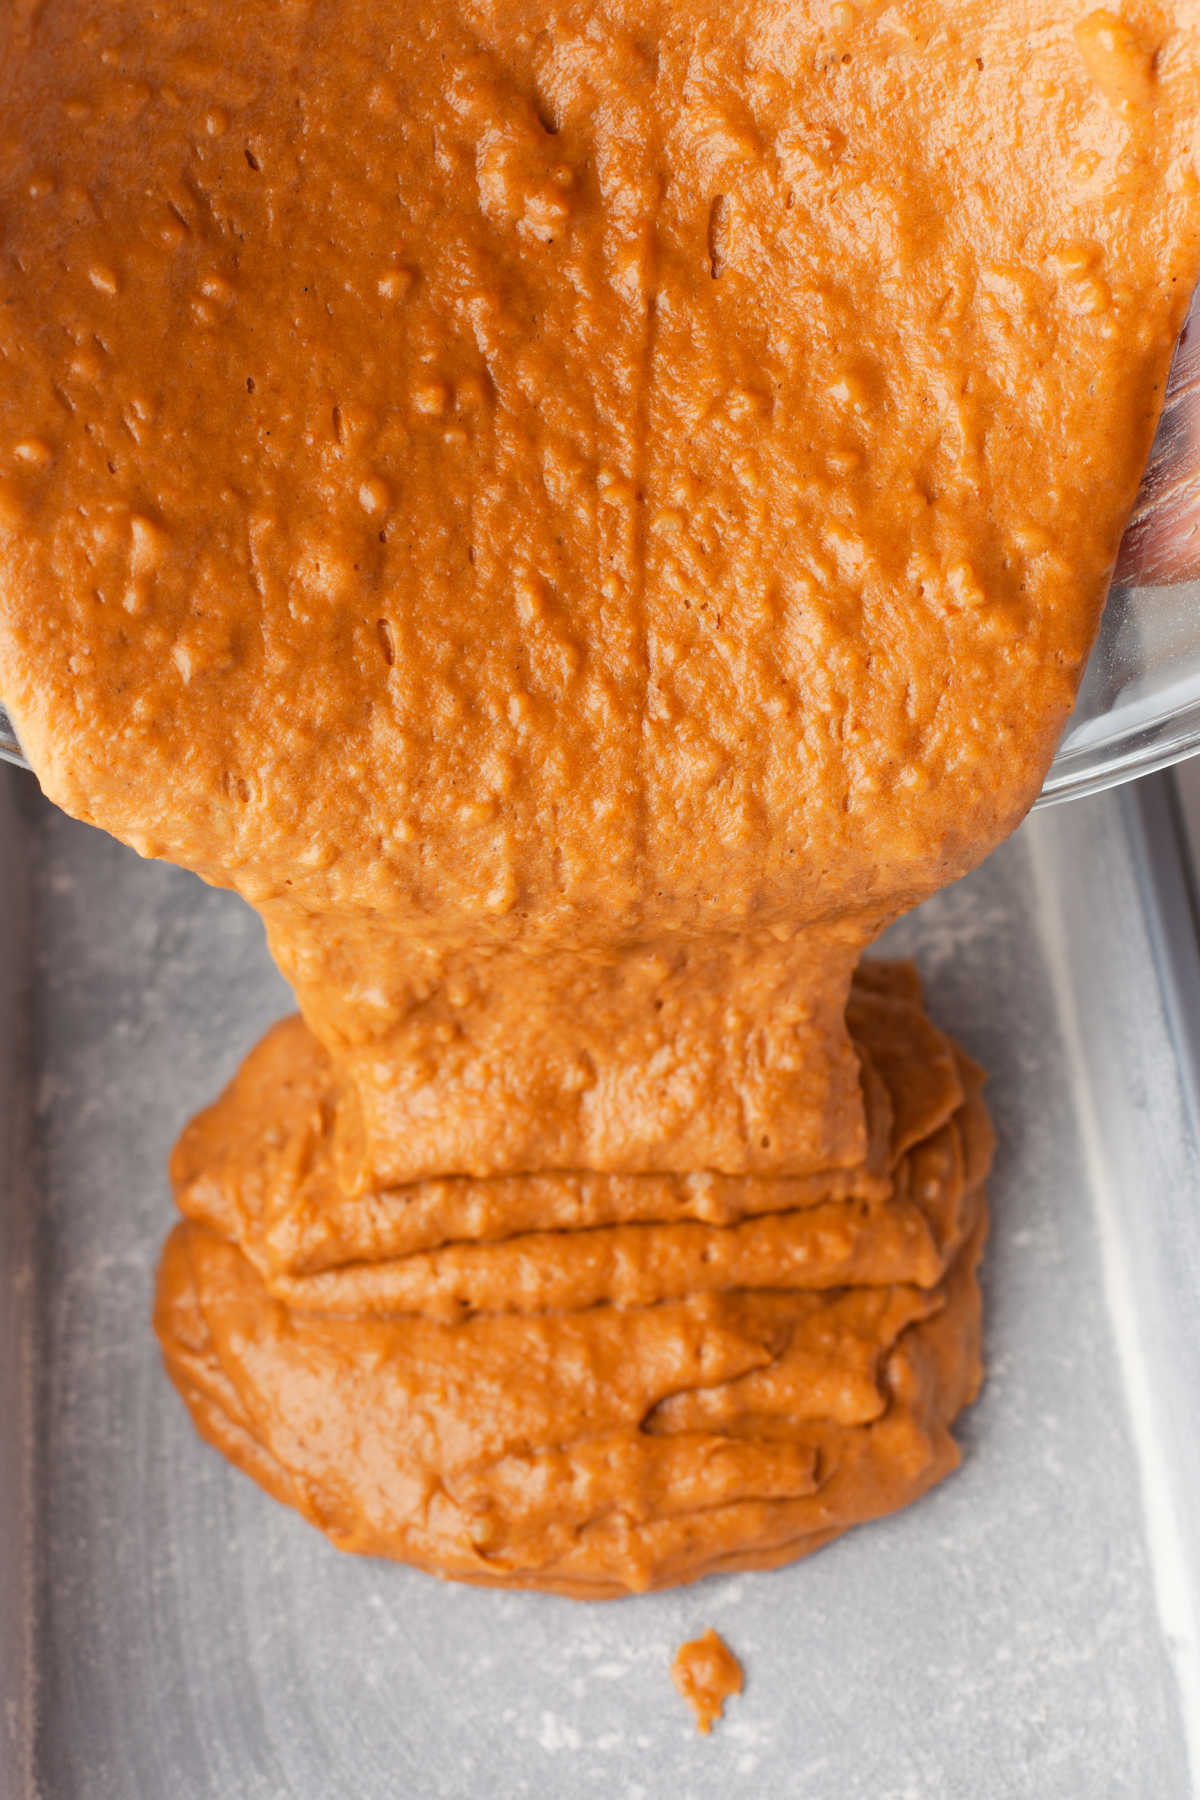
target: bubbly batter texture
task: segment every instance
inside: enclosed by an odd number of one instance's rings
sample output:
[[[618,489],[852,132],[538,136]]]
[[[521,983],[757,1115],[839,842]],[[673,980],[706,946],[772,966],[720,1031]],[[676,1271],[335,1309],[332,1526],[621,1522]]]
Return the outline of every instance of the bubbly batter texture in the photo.
[[[300,1004],[179,1143],[173,1172],[184,1219],[164,1254],[156,1317],[168,1364],[204,1434],[342,1543],[466,1578],[601,1595],[790,1558],[918,1494],[954,1464],[950,1424],[979,1382],[977,1262],[990,1140],[975,1069],[925,1018],[912,972],[858,961],[887,921],[969,867],[1016,824],[1038,791],[1089,649],[1200,256],[1200,20],[1192,0],[1097,10],[1082,0],[573,0],[538,10],[506,0],[16,1],[0,17],[0,690],[46,791],[68,809],[249,898]]]

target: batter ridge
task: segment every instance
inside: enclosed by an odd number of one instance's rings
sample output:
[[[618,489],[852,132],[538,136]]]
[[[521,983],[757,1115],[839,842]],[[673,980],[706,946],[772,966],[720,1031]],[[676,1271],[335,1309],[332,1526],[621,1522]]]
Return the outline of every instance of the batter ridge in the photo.
[[[726,1567],[784,1560],[920,1492],[956,1460],[948,1425],[979,1384],[977,1261],[987,1223],[982,1188],[992,1149],[977,1069],[924,1019],[911,967],[867,967],[853,1004],[864,1068],[886,1067],[896,1084],[864,1083],[887,1130],[873,1134],[879,1164],[859,1181],[834,1171],[835,1200],[822,1200],[809,1181],[731,1178],[738,1204],[719,1225],[687,1216],[688,1177],[647,1177],[660,1217],[628,1224],[613,1205],[545,1230],[546,1190],[580,1186],[568,1176],[537,1178],[539,1228],[335,1265],[299,1275],[263,1242],[263,1217],[282,1215],[307,1181],[304,1226],[324,1248],[310,1168],[282,1138],[268,1172],[232,1155],[217,1198],[206,1143],[239,1147],[257,1122],[286,1115],[262,1081],[289,1082],[296,1060],[277,1056],[279,1040],[306,1031],[297,1021],[280,1026],[212,1110],[190,1127],[175,1157],[183,1213],[161,1269],[157,1324],[170,1367],[203,1433],[347,1548],[403,1558],[464,1579],[541,1586],[590,1597],[644,1589]],[[493,1184],[520,1220],[528,1216],[520,1178],[493,1177]],[[590,1176],[590,1190],[612,1183],[624,1198],[631,1177]],[[323,1116],[312,1087],[297,1097],[310,1120]],[[251,1168],[252,1204],[236,1193],[237,1170]],[[898,1053],[905,1018],[918,1054],[908,1062]],[[790,1209],[773,1190],[800,1185],[803,1203]],[[402,1210],[404,1194],[388,1194],[378,1203]],[[328,1060],[310,1052],[310,1066],[328,1076]],[[346,1198],[326,1188],[335,1212]]]

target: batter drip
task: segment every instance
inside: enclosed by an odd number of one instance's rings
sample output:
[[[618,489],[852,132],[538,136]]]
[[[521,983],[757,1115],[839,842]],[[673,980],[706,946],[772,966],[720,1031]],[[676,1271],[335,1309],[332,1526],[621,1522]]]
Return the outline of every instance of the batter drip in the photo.
[[[693,1707],[699,1731],[707,1736],[714,1722],[722,1717],[725,1699],[742,1691],[743,1672],[737,1659],[717,1633],[710,1628],[699,1638],[681,1646],[672,1665],[672,1677],[680,1694]]]

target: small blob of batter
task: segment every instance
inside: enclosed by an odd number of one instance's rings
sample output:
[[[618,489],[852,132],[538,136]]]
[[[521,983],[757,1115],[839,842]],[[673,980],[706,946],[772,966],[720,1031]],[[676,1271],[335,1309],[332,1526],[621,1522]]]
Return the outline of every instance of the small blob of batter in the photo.
[[[722,1718],[726,1699],[742,1691],[744,1681],[741,1663],[714,1629],[709,1628],[697,1639],[686,1642],[679,1648],[670,1672],[677,1690],[693,1709],[699,1731],[708,1736],[714,1722]]]

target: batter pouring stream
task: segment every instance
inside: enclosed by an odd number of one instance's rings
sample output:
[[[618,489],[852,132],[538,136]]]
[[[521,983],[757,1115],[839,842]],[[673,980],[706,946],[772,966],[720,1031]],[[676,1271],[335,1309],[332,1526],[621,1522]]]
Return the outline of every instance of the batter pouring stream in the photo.
[[[970,867],[1015,826],[1038,791],[1087,657],[1200,257],[1200,18],[1189,0],[1101,9],[1036,0],[753,0],[400,3],[44,0],[0,19],[0,691],[46,791],[69,810],[250,899],[300,1003],[177,1146],[172,1172],[183,1217],[163,1256],[156,1319],[168,1366],[204,1435],[341,1543],[465,1578],[600,1596],[793,1557],[919,1494],[955,1463],[950,1424],[979,1384],[978,1261],[990,1140],[976,1068],[926,1019],[913,972],[860,959],[888,921]]]

